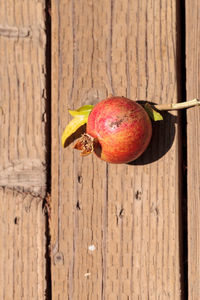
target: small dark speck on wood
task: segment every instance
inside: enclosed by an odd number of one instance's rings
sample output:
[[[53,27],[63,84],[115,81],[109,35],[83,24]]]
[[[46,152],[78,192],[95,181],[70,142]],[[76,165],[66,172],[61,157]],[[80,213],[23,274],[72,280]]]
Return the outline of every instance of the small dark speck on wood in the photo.
[[[119,219],[122,219],[124,215],[124,208],[121,208],[119,212],[119,213],[116,214],[117,220],[117,226],[119,222]]]
[[[20,218],[19,217],[15,217],[14,220],[14,224],[18,225],[19,223]]]
[[[141,192],[137,190],[135,194],[136,201],[137,200],[141,200],[141,195],[142,193]]]
[[[80,175],[78,175],[77,179],[79,184],[81,184],[83,180],[82,176]]]
[[[81,210],[80,203],[78,200],[76,204],[76,209],[79,210]]]

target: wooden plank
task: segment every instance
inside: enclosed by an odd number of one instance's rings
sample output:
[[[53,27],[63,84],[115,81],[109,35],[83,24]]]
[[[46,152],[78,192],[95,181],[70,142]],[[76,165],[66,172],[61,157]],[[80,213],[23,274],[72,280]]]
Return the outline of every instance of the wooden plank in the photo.
[[[44,194],[46,182],[45,167],[45,100],[45,49],[46,45],[45,24],[45,0],[40,1],[30,0],[20,1],[8,0],[0,1],[0,63],[1,67],[0,72],[0,104],[3,110],[3,116],[0,117],[1,130],[0,147],[0,186],[17,187]]]
[[[199,218],[200,212],[200,130],[199,126],[200,122],[200,110],[198,106],[187,111],[187,137],[188,167],[187,165],[188,179],[188,299],[192,300],[200,298],[200,222]],[[200,30],[199,23],[200,5],[199,1],[186,1],[186,57],[187,99],[200,98],[200,72],[199,68],[200,62],[200,57],[199,53],[200,49]]]
[[[52,299],[180,299],[179,232],[178,156],[178,142],[175,125],[176,115],[165,114],[165,121],[154,126],[154,134],[151,146],[144,156],[133,165],[108,165],[93,156],[82,158],[72,148],[62,149],[60,140],[64,128],[69,119],[67,107],[76,108],[87,103],[94,103],[105,97],[110,93],[127,96],[131,98],[167,103],[177,102],[176,59],[176,1],[149,2],[144,0],[137,2],[131,0],[115,1],[59,1],[53,0],[52,5],[52,211],[51,230],[52,252]]]
[[[43,202],[42,198],[46,192],[46,163],[45,152],[46,148],[45,131],[45,109],[46,105],[45,84],[45,59],[46,45],[45,22],[45,0],[38,1],[32,0],[1,0],[0,5],[0,104],[2,109],[0,113],[0,202],[1,209],[0,214],[1,229],[0,246],[0,263],[1,267],[0,274],[0,299],[44,299],[47,287],[46,280],[46,242],[46,218],[43,212]],[[34,197],[33,193],[40,196]]]
[[[0,299],[12,300],[25,299],[44,299],[46,291],[46,280],[45,282],[46,270],[45,256],[46,250],[46,239],[44,234],[45,230],[45,217],[42,208],[43,202],[41,198],[32,196],[28,194],[16,192],[10,189],[0,188],[0,204],[1,208],[0,215],[1,232],[0,239],[0,287]]]

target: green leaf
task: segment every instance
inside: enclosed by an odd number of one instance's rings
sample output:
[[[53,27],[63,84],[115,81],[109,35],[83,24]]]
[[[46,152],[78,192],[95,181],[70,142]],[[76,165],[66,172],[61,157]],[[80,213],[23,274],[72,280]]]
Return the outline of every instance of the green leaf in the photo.
[[[80,115],[75,117],[68,123],[68,124],[65,129],[62,135],[62,143],[63,147],[64,147],[66,140],[74,133],[83,125],[87,123],[88,117],[89,116],[83,116],[85,115],[81,116]]]
[[[80,112],[83,111],[81,112],[86,111],[91,111],[93,109],[94,105],[85,105],[81,107],[76,111]]]
[[[146,103],[144,107],[150,118],[154,121],[158,121],[163,120],[163,117],[162,116],[158,111],[154,110],[152,106],[148,103]]]
[[[80,116],[88,116],[93,108],[95,106],[91,105],[85,105],[81,107],[77,110],[68,110],[71,116],[72,115],[73,117]]]

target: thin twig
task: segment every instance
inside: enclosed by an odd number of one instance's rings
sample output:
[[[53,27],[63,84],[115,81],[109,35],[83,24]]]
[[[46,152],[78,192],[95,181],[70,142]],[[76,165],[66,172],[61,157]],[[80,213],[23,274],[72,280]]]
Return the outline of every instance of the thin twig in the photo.
[[[196,106],[200,106],[200,100],[198,99],[194,99],[186,102],[176,103],[166,104],[162,104],[154,105],[154,107],[158,110],[164,111],[165,110],[176,110],[188,108]]]
[[[199,99],[194,99],[189,101],[177,103],[163,104],[158,104],[154,105],[155,108],[159,110],[175,110],[180,109],[187,108],[200,105],[200,103]]]

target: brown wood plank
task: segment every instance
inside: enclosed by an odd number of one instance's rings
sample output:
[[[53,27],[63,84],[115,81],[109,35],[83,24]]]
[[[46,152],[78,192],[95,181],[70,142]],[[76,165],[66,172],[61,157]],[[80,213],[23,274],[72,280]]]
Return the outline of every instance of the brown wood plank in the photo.
[[[69,119],[67,108],[76,108],[87,103],[94,103],[110,94],[127,96],[133,99],[139,99],[165,103],[177,102],[176,59],[176,1],[149,2],[144,0],[137,2],[131,0],[115,1],[60,1],[52,0],[52,7],[52,215],[51,225],[52,251],[52,295],[54,299],[180,299],[179,231],[178,158],[178,142],[175,125],[176,115],[165,114],[165,121],[154,127],[153,142],[143,157],[133,165],[108,165],[93,156],[82,158],[70,147],[63,150],[61,146],[61,135],[65,126]]]
[[[45,97],[45,49],[46,45],[45,24],[45,0],[40,1],[30,0],[20,1],[8,0],[0,1],[0,104],[3,110],[3,116],[0,117],[1,130],[0,147],[0,186],[21,187],[41,194],[45,192],[45,185],[46,181],[45,170]]]
[[[25,299],[45,299],[46,287],[46,283],[45,279],[46,273],[46,267],[45,256],[46,250],[45,225],[45,217],[42,208],[42,199],[38,197],[34,197],[28,194],[16,192],[10,189],[0,188],[0,207],[1,205],[0,216],[1,231],[0,240],[0,291],[0,299],[12,300]]]
[[[189,294],[188,299],[193,300],[200,299],[200,222],[199,218],[200,212],[200,130],[199,126],[200,122],[200,108],[198,107],[187,110],[187,140],[188,164],[187,168],[188,172],[188,292]],[[186,0],[186,57],[187,99],[200,98],[200,72],[199,68],[200,62],[200,28],[199,23],[200,5],[199,1],[190,1]]]
[[[2,109],[0,113],[0,202],[1,209],[0,214],[1,231],[0,244],[0,299],[13,300],[26,299],[45,299],[47,285],[46,280],[46,223],[46,218],[43,212],[43,202],[42,198],[46,192],[46,180],[45,151],[46,147],[45,128],[45,109],[46,105],[45,84],[45,59],[46,45],[45,22],[45,0],[38,1],[32,0],[1,0],[0,5],[0,104]],[[40,196],[34,197],[35,193]]]

